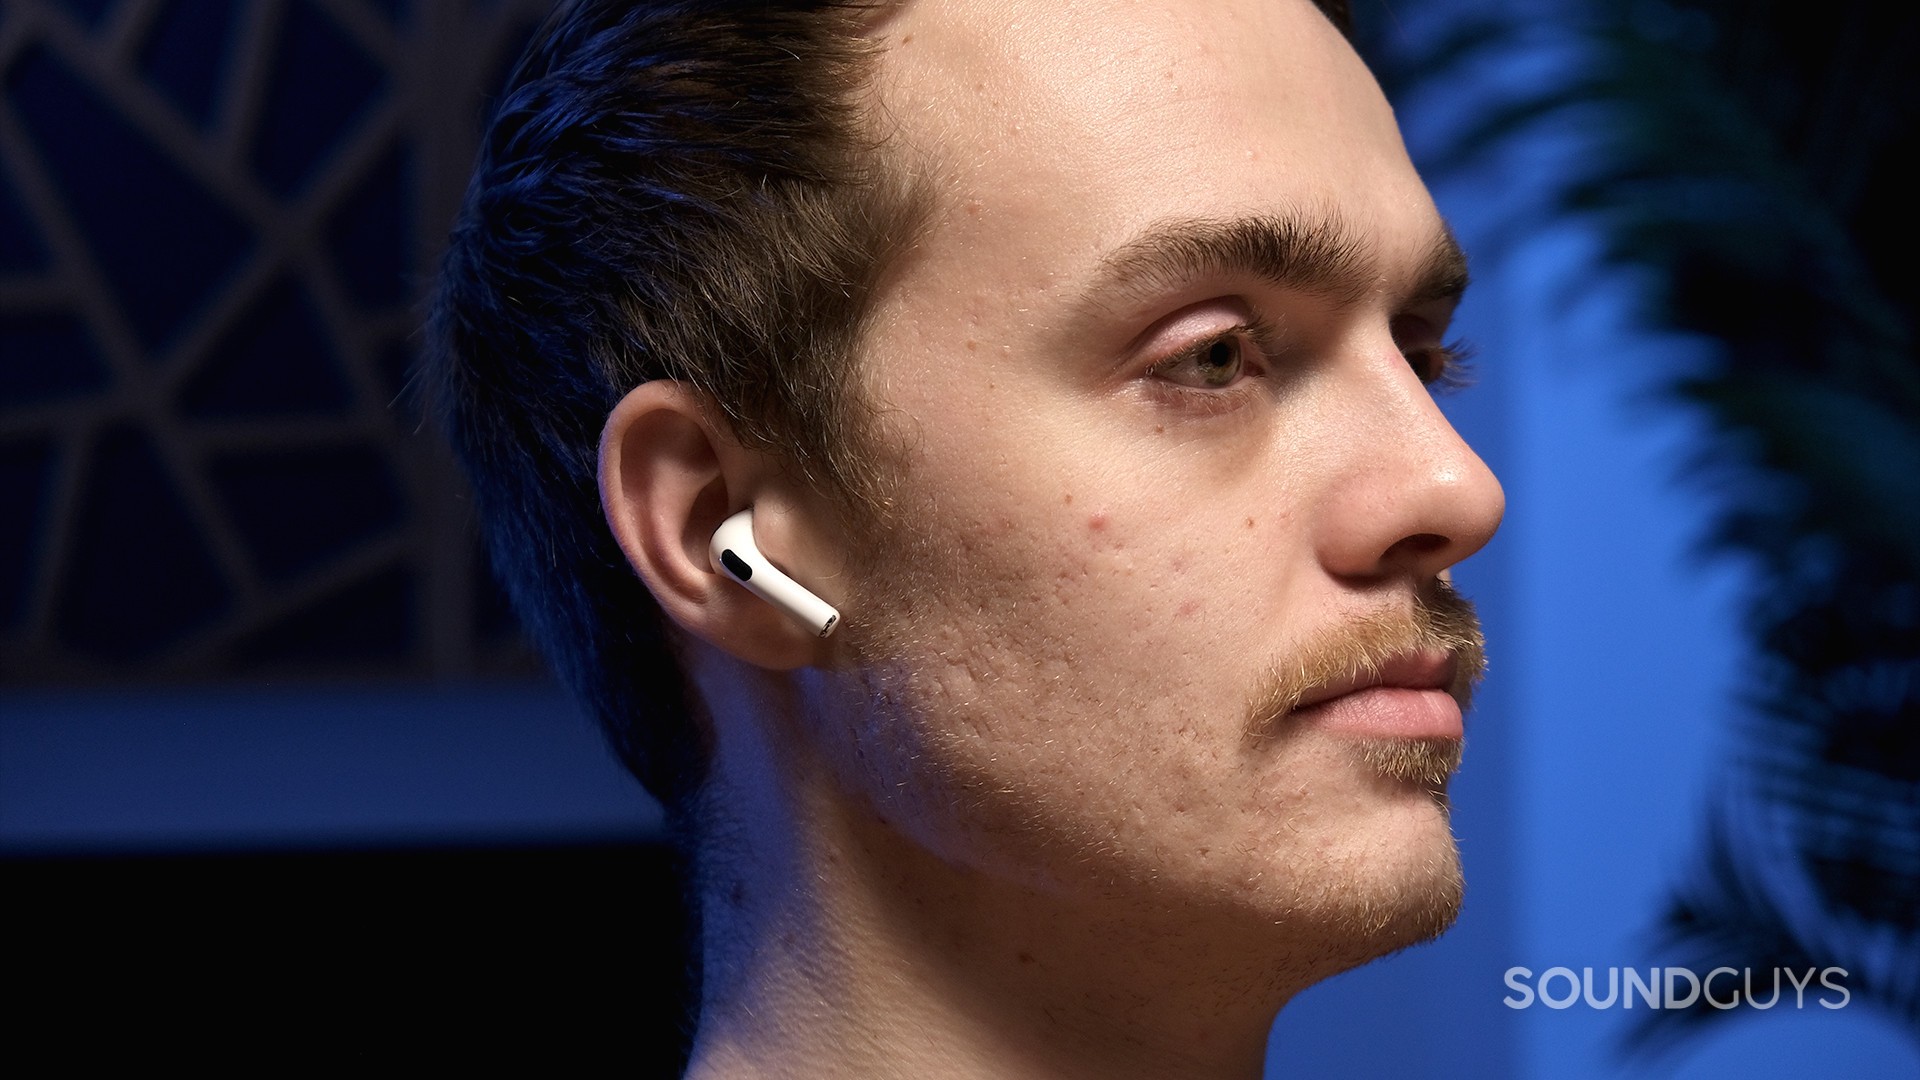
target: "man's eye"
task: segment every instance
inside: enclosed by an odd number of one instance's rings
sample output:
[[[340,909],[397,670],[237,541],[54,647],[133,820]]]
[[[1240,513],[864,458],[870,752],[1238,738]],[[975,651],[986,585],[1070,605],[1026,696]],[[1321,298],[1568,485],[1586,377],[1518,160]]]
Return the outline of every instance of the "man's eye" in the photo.
[[[1199,344],[1154,366],[1152,374],[1175,384],[1198,389],[1219,389],[1234,384],[1245,372],[1247,361],[1246,352],[1249,347],[1243,327]]]
[[[1471,360],[1473,353],[1471,346],[1455,342],[1413,351],[1406,354],[1410,365],[1420,379],[1436,392],[1443,393],[1464,389],[1472,384]]]
[[[1468,362],[1473,354],[1472,347],[1461,342],[1447,342],[1440,340],[1441,327],[1417,316],[1401,316],[1393,320],[1391,327],[1394,338],[1418,378],[1439,394],[1459,389],[1471,384]]]

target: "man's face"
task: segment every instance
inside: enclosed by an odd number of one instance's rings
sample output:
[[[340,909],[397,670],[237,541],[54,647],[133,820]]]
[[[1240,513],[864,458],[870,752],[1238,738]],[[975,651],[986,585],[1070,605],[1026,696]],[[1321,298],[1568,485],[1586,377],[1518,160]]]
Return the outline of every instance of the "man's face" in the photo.
[[[1319,696],[1361,652],[1386,662],[1387,682],[1445,679],[1446,654],[1409,655],[1416,596],[1434,596],[1436,574],[1485,543],[1503,511],[1499,485],[1438,412],[1428,389],[1460,281],[1443,228],[1373,80],[1333,27],[1304,0],[1048,0],[1011,6],[980,0],[916,0],[887,23],[878,93],[892,154],[935,174],[941,204],[927,233],[884,286],[864,362],[886,435],[906,449],[890,544],[849,562],[847,634],[861,673],[819,691],[860,718],[823,733],[846,774],[902,833],[952,864],[1078,900],[1124,899],[1145,909],[1283,921],[1403,940],[1439,929],[1458,901],[1458,863],[1435,786],[1382,764],[1397,749],[1449,749],[1460,728],[1445,692],[1373,692],[1281,716],[1289,694]]]

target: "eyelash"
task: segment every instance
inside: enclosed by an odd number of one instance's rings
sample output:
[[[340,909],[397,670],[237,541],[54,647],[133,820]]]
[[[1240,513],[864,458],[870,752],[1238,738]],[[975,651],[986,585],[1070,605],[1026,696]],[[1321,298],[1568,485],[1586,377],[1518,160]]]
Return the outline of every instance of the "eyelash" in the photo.
[[[1473,359],[1477,350],[1465,340],[1454,340],[1407,355],[1407,360],[1423,383],[1436,395],[1456,393],[1473,385],[1475,381]],[[1255,317],[1207,337],[1154,364],[1146,374],[1159,377],[1171,369],[1200,360],[1219,344],[1239,340],[1243,349],[1250,347],[1259,358],[1273,357],[1278,347],[1278,334],[1274,325],[1262,318]],[[1221,404],[1221,397],[1240,388],[1243,378],[1220,388],[1191,387],[1161,378],[1158,385],[1166,391],[1195,396]],[[1416,361],[1422,356],[1427,360],[1424,366]]]
[[[1455,340],[1423,351],[1429,356],[1431,376],[1416,365],[1415,372],[1435,395],[1442,395],[1454,393],[1470,388],[1476,381],[1473,361],[1477,351],[1472,344],[1463,340]],[[1414,356],[1409,355],[1409,364],[1414,363]]]

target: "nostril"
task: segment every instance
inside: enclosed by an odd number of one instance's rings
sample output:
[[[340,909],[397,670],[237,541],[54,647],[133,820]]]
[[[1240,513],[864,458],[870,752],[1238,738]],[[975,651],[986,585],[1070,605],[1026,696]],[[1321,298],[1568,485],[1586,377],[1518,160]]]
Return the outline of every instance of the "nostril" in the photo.
[[[1442,552],[1450,546],[1451,542],[1447,537],[1433,533],[1419,533],[1404,537],[1393,544],[1383,556],[1383,563],[1416,562]]]

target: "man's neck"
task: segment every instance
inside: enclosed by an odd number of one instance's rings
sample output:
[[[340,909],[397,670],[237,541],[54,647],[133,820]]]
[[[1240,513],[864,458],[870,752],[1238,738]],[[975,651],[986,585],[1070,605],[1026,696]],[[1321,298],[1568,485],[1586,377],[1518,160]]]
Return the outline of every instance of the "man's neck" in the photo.
[[[1260,1075],[1270,1019],[1293,991],[1327,972],[1276,947],[1271,926],[1258,938],[1220,931],[1223,922],[1192,911],[1150,910],[1117,901],[1067,903],[1051,893],[943,862],[873,813],[803,779],[800,788],[733,790],[738,818],[721,831],[736,844],[707,863],[702,891],[706,990],[689,1078],[707,1080],[774,1076],[1128,1080],[1132,1078],[1250,1080]]]

